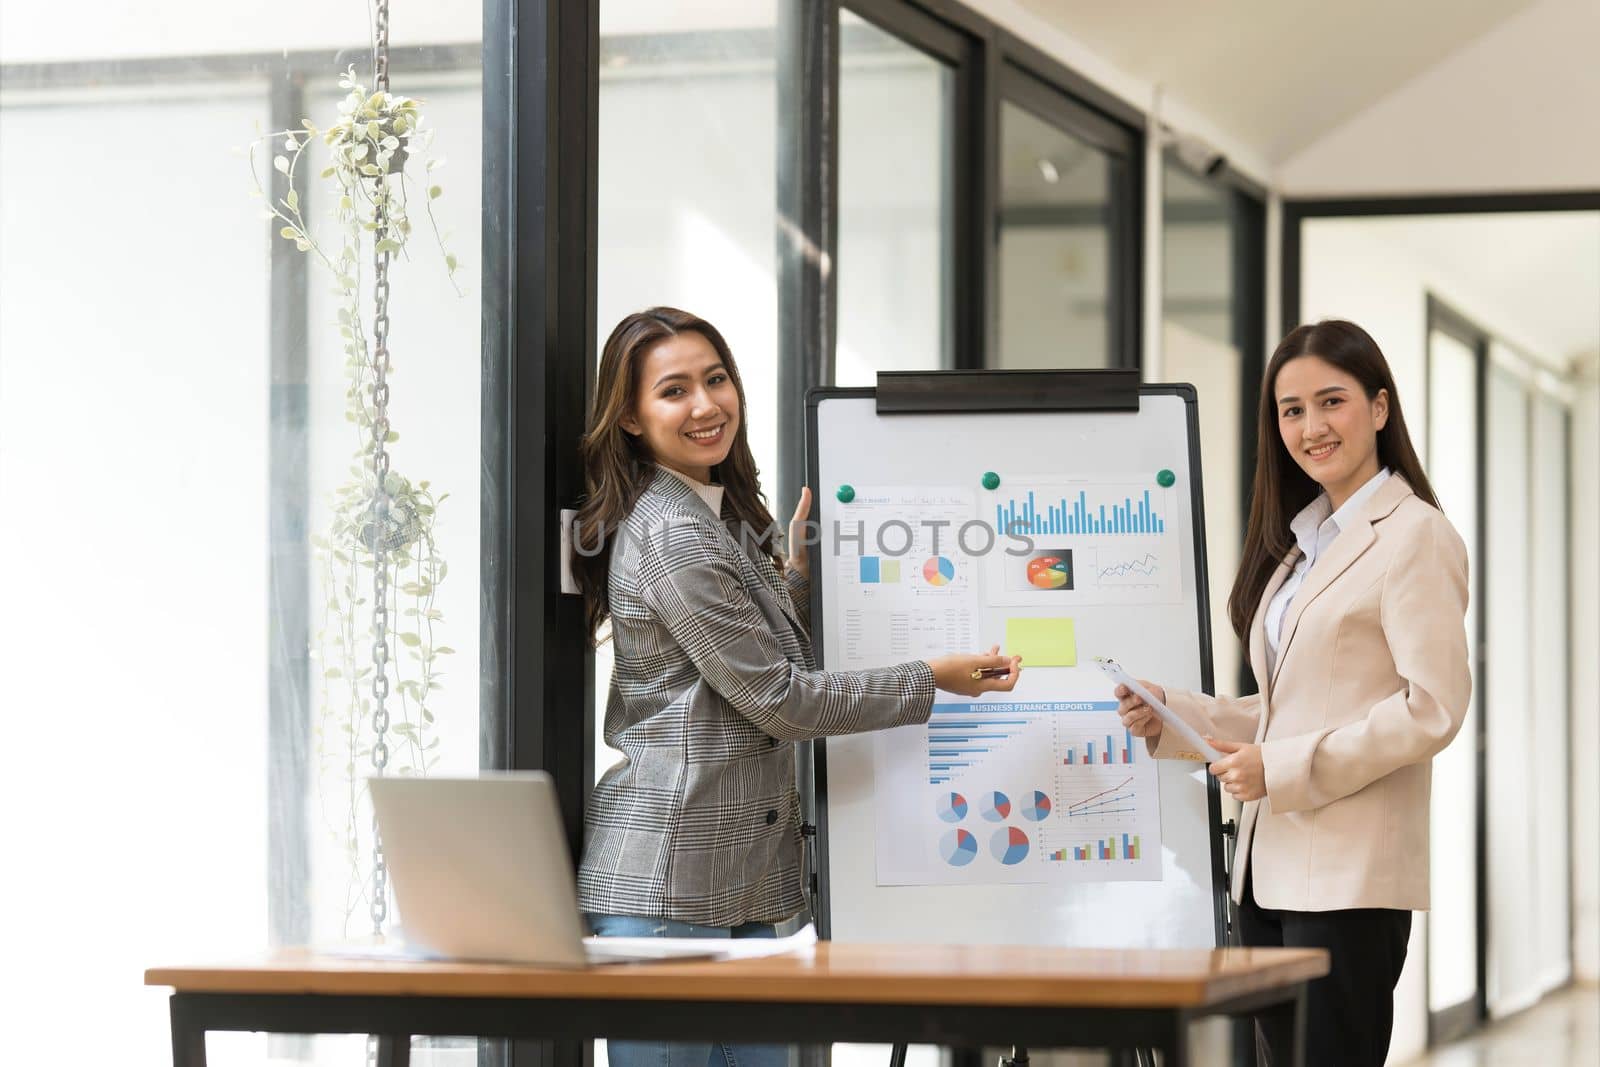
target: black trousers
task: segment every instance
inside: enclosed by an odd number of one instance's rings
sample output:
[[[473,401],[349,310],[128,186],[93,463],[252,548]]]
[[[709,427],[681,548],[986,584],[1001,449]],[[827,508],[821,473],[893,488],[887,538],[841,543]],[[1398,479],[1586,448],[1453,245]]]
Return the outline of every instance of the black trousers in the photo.
[[[1322,912],[1264,910],[1255,904],[1251,872],[1247,869],[1240,919],[1242,944],[1252,947],[1324,948],[1331,954],[1330,973],[1308,985],[1306,1035],[1306,1067],[1382,1067],[1387,1056],[1393,1025],[1393,994],[1405,960],[1412,921],[1412,912],[1387,909],[1356,909]],[[1265,1067],[1282,1067],[1292,1062],[1292,1014],[1285,1008],[1257,1015],[1257,1062]]]

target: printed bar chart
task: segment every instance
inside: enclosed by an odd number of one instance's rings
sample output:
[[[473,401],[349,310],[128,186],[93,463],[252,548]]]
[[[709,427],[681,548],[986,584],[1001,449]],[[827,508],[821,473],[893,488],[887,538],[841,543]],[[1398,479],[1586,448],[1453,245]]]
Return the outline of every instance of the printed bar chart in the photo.
[[[1025,498],[1013,498],[1008,503],[996,505],[997,528],[1005,531],[1042,535],[1153,535],[1164,533],[1164,517],[1155,510],[1149,490],[1144,490],[1138,500],[1124,495],[1120,502],[1098,503],[1092,508],[1086,491],[1080,490],[1076,499],[1070,502],[1064,497],[1041,504],[1035,491],[1029,491]]]
[[[1111,836],[1081,845],[1058,849],[1044,853],[1047,860],[1057,862],[1086,862],[1120,860],[1136,860],[1140,858],[1140,835],[1121,834]]]
[[[980,701],[969,703],[935,703],[927,725],[928,782],[932,785],[945,784],[987,761],[1033,727],[1044,726],[1049,719],[1064,715],[1112,712],[1116,707],[1116,701],[1079,701],[1033,702]]]
[[[1111,733],[1105,736],[1103,746],[1099,746],[1095,741],[1087,741],[1081,748],[1076,744],[1067,746],[1062,762],[1065,766],[1096,765],[1128,765],[1135,761],[1133,741],[1130,732],[1123,730],[1120,737]]]

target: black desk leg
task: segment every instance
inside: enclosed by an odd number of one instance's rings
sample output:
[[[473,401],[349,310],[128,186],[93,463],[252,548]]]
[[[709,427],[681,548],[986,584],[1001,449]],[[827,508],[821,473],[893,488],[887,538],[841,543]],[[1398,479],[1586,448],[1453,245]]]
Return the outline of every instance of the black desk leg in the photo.
[[[206,1067],[206,1031],[193,1020],[190,1006],[181,994],[174,993],[170,999],[170,1011],[173,1063],[174,1067]]]
[[[982,1048],[964,1047],[950,1047],[948,1057],[948,1067],[983,1067],[983,1052]]]
[[[1189,1043],[1190,1028],[1187,1016],[1180,1012],[1173,1016],[1161,1036],[1161,1042],[1154,1047],[1158,1053],[1160,1067],[1190,1067],[1192,1060]]]
[[[410,1035],[385,1034],[376,1036],[377,1048],[376,1067],[409,1067],[410,1062],[411,1040]]]
[[[1292,1061],[1293,1067],[1305,1067],[1307,1055],[1306,1039],[1308,983],[1300,983],[1292,1005],[1293,1009],[1292,1024]]]

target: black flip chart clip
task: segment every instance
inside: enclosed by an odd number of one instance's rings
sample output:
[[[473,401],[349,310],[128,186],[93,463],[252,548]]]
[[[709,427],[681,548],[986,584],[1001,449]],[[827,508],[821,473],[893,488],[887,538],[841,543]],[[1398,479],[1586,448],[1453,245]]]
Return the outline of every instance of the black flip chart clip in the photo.
[[[959,370],[920,372],[881,372],[878,376],[875,397],[877,414],[951,413],[1044,411],[1059,412],[1138,412],[1140,405],[1140,373],[1132,370]]]

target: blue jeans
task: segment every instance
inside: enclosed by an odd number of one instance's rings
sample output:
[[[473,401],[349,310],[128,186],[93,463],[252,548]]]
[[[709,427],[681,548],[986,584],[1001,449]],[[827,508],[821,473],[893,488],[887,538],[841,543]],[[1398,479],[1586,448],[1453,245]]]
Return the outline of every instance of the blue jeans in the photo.
[[[788,1045],[677,1042],[608,1041],[607,1052],[610,1067],[789,1067]],[[733,928],[710,927],[651,917],[590,914],[586,916],[593,934],[603,937],[656,937],[728,939],[776,937],[776,930],[772,924],[749,923]]]

